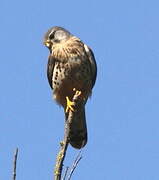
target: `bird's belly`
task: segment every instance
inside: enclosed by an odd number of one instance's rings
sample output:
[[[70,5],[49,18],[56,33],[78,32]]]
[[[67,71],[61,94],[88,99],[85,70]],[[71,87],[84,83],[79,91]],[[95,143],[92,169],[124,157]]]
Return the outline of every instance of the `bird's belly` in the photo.
[[[66,106],[66,96],[68,96],[71,101],[75,93],[74,89],[81,91],[82,94],[81,95],[82,97],[87,99],[91,92],[91,79],[89,67],[87,68],[88,67],[82,68],[84,67],[80,65],[80,66],[71,67],[66,65],[66,67],[55,65],[53,76],[53,80],[54,98],[55,100],[64,107]]]

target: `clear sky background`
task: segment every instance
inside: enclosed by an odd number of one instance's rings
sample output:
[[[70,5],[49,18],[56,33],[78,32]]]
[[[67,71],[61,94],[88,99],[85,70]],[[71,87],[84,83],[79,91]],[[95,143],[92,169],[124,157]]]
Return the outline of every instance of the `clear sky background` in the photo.
[[[64,27],[80,38],[93,49],[96,59],[98,67],[98,75],[92,98],[87,102],[86,111],[89,138],[88,143],[82,152],[83,158],[77,168],[72,179],[79,180],[159,180],[159,0],[94,0],[90,1],[84,0],[77,1],[73,0],[62,1],[46,0],[27,0],[23,1],[19,0],[1,0],[0,7],[0,17],[1,21],[0,32],[0,84],[0,180],[6,180],[11,179],[12,173],[12,165],[13,153],[16,147],[19,147],[19,153],[17,167],[17,180],[51,180],[53,175],[53,168],[55,163],[56,155],[59,149],[59,143],[63,136],[64,117],[63,110],[52,99],[52,93],[47,81],[46,72],[47,58],[49,53],[42,43],[44,33],[51,27],[56,25]],[[70,166],[78,151],[69,146],[65,166]]]

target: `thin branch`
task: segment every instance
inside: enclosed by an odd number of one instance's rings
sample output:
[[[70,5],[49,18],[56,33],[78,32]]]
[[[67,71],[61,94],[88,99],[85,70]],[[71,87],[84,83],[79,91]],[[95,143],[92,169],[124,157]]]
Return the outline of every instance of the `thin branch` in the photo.
[[[55,167],[54,174],[54,179],[57,180],[61,180],[61,179],[63,164],[66,154],[67,149],[70,139],[69,140],[70,136],[70,128],[72,121],[73,117],[73,113],[76,113],[74,112],[70,110],[69,110],[67,119],[66,119],[65,123],[65,127],[64,140],[60,143],[61,147],[59,152],[57,156]],[[76,107],[79,103],[79,101],[80,97],[79,99],[80,94],[79,91],[76,91],[74,96],[73,97],[72,101],[74,102],[74,106]]]
[[[62,180],[66,180],[67,172],[68,174],[69,167],[66,167],[65,173],[62,179]]]
[[[16,180],[16,173],[17,159],[18,153],[18,149],[17,147],[14,154],[13,165],[13,175],[12,179],[15,180]]]
[[[82,150],[78,153],[78,154],[74,162],[70,171],[70,173],[67,180],[70,180],[74,171],[76,168],[79,162],[82,158],[81,154]]]

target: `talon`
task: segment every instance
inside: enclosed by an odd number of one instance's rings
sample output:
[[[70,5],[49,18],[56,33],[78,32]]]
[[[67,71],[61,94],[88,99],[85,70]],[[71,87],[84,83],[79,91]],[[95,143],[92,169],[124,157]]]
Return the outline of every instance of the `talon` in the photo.
[[[72,107],[75,103],[69,100],[68,95],[66,98],[67,103],[66,112],[66,114],[69,110],[74,111],[74,108]]]
[[[76,88],[73,88],[73,91],[76,91],[76,95],[79,96],[81,95],[81,91],[76,90]]]
[[[81,95],[81,91],[76,91],[76,95],[79,96]]]

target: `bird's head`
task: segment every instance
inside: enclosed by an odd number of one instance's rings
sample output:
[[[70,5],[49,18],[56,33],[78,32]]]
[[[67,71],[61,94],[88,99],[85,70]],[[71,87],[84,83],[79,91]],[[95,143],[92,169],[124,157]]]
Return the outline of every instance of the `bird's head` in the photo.
[[[60,43],[66,41],[72,36],[70,32],[65,29],[61,27],[56,27],[58,26],[50,28],[46,34],[45,33],[44,40],[44,45],[50,50],[52,50],[52,46],[55,44]]]

